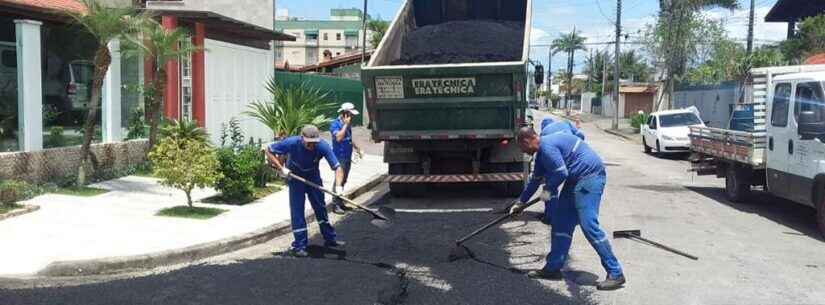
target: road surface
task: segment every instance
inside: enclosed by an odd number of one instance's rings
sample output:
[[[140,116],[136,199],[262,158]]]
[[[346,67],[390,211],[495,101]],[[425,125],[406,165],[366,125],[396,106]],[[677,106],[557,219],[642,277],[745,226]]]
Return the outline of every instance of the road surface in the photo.
[[[276,253],[287,249],[292,236],[283,236],[267,243],[218,257],[190,266],[177,266],[149,272],[79,279],[21,280],[2,280],[0,286],[13,289],[0,290],[0,304],[345,304],[401,303],[406,304],[825,304],[825,245],[817,233],[812,209],[759,194],[749,204],[726,203],[720,189],[724,182],[711,177],[694,177],[686,171],[687,163],[677,158],[661,158],[641,153],[641,147],[584,125],[588,140],[608,165],[608,185],[601,210],[601,222],[606,231],[640,228],[643,235],[700,257],[697,262],[634,241],[619,239],[610,240],[629,280],[624,289],[610,292],[595,291],[594,283],[605,275],[593,250],[577,229],[565,281],[531,280],[523,272],[541,267],[548,247],[549,228],[535,219],[542,207],[535,206],[515,220],[503,224],[466,243],[476,258],[447,262],[452,241],[496,216],[489,213],[504,201],[481,189],[445,192],[434,189],[424,198],[383,198],[379,203],[398,209],[398,219],[391,228],[384,230],[371,226],[362,212],[335,218],[338,233],[349,242],[345,254],[311,250],[318,257],[303,259],[285,258]],[[359,199],[379,198],[386,185]],[[316,225],[310,225],[314,244],[321,244]]]

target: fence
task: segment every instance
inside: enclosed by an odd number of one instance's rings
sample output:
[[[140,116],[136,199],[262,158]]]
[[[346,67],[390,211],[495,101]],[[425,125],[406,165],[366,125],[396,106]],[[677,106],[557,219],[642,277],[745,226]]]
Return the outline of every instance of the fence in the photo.
[[[305,84],[329,92],[330,102],[339,105],[346,102],[351,102],[362,115],[353,117],[353,125],[358,126],[363,125],[363,118],[364,114],[363,107],[363,87],[361,82],[356,80],[332,77],[310,74],[283,72],[275,71],[275,79],[279,82],[287,86]],[[331,117],[337,117],[337,105],[334,109],[332,109],[326,114]]]

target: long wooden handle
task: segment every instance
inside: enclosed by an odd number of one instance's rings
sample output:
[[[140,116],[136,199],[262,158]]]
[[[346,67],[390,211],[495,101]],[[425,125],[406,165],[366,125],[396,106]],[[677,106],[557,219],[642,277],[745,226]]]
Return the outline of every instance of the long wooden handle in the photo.
[[[292,179],[295,179],[303,183],[321,191],[333,196],[341,199],[348,204],[368,212],[374,216],[379,218],[384,219],[384,217],[375,213],[375,212],[347,198],[339,195],[334,192],[323,187],[319,185],[309,181],[302,177],[296,175],[292,173],[289,173],[289,177]]]
[[[455,243],[459,245],[463,243],[467,240],[473,237],[495,225],[514,215],[508,212],[504,215],[500,216],[489,223],[467,235],[457,240]],[[530,206],[540,201],[540,198],[536,198],[526,203],[525,209]]]

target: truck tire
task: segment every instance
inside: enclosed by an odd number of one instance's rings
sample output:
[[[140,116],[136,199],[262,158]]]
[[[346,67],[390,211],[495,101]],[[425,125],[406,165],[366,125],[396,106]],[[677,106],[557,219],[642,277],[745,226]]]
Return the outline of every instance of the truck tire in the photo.
[[[732,165],[727,167],[726,173],[725,193],[727,199],[732,202],[740,203],[746,200],[749,196],[751,192],[751,186],[746,177],[744,172],[735,166]]]
[[[648,146],[644,137],[642,137],[642,141],[644,152],[644,153],[649,154],[652,152],[652,148],[649,146]]]
[[[816,218],[818,228],[821,235],[824,240],[825,238],[825,182],[820,181],[816,185],[818,192],[815,197]]]

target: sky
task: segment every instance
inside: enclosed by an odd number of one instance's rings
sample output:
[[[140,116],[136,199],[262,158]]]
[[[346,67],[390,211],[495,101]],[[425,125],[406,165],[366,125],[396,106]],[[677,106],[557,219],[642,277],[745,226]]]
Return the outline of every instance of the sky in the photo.
[[[612,41],[615,33],[616,0],[533,0],[533,19],[531,31],[531,59],[542,62],[546,66],[548,59],[548,49],[544,46],[562,34],[571,32],[574,26],[586,38],[588,43],[599,43]],[[363,0],[276,0],[277,9],[287,9],[289,16],[310,19],[329,19],[329,8],[363,8]],[[638,37],[646,25],[653,22],[658,11],[658,0],[623,0],[622,19],[622,30],[629,35],[631,41]],[[764,23],[764,17],[777,0],[756,0],[755,45],[780,41],[785,38],[787,26],[783,23]],[[705,12],[706,15],[717,20],[722,20],[730,36],[743,42],[747,36],[749,0],[739,0],[741,9],[735,11],[716,9]],[[368,0],[368,14],[387,20],[392,19],[404,0]],[[560,54],[553,57],[552,66],[553,71],[566,65],[566,57]],[[576,57],[576,71],[580,71],[588,52],[580,52]],[[592,50],[604,49],[607,45],[588,45]],[[622,47],[634,47],[626,44]]]

